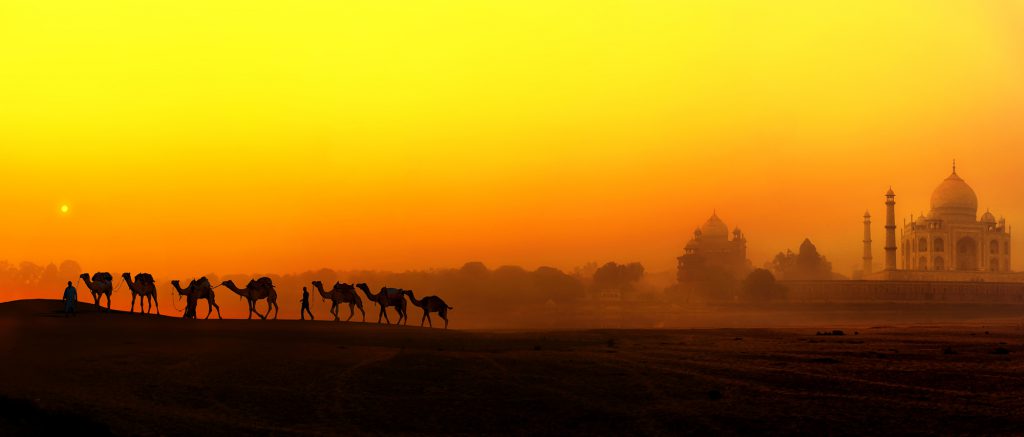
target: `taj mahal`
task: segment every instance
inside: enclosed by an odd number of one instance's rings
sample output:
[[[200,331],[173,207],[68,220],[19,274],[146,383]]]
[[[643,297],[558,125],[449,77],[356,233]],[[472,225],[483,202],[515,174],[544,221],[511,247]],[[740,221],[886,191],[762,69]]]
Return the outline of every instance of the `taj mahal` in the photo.
[[[896,232],[895,194],[891,188],[886,194],[885,252],[884,269],[873,273],[871,239],[871,214],[864,215],[864,246],[863,269],[864,279],[875,280],[962,281],[1018,281],[1023,279],[1012,273],[1010,247],[1011,233],[1004,218],[998,218],[988,210],[978,217],[978,198],[975,192],[957,173],[955,162],[952,173],[935,188],[930,197],[930,212],[904,222],[898,238]]]

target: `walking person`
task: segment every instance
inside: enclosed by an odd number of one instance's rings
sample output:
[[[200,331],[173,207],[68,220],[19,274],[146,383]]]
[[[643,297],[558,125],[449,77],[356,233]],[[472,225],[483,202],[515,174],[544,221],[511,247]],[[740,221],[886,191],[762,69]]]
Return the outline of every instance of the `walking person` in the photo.
[[[309,314],[311,320],[316,320],[310,310],[309,301],[309,293],[307,287],[303,287],[303,292],[301,302],[300,318],[305,321],[305,314]]]
[[[65,290],[63,296],[65,317],[69,317],[71,315],[75,314],[75,305],[77,301],[77,289],[73,286],[71,281],[68,281],[67,286]]]

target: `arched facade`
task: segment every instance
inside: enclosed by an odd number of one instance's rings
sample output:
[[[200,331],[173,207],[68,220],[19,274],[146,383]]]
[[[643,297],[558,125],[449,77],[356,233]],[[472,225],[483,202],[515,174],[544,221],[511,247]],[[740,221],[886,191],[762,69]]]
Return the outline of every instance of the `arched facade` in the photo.
[[[916,216],[904,225],[902,235],[903,268],[907,270],[928,271],[995,273],[1009,272],[1011,264],[1010,249],[1010,235],[1004,219],[997,220],[995,215],[987,211],[979,216],[977,196],[973,190],[953,169],[953,173],[936,188],[931,197],[931,209],[929,214]]]

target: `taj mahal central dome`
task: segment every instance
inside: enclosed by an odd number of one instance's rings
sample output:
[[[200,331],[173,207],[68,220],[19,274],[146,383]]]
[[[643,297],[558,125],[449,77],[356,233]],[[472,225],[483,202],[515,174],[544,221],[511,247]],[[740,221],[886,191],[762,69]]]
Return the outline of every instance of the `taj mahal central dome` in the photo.
[[[953,173],[948,177],[933,191],[930,202],[931,206],[930,218],[958,221],[977,221],[978,201],[976,193],[957,173],[954,165]]]

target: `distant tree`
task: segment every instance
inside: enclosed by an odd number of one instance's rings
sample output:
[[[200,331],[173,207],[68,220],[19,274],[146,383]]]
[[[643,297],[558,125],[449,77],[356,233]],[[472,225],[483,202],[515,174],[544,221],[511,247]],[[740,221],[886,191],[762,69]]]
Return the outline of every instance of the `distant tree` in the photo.
[[[19,284],[27,289],[33,289],[37,286],[44,269],[43,267],[28,261],[24,261],[19,264]]]
[[[741,288],[741,297],[745,300],[757,303],[764,303],[782,300],[785,298],[785,288],[776,282],[774,275],[769,271],[765,269],[755,269],[742,281]]]
[[[532,273],[534,289],[545,299],[549,299],[557,303],[561,303],[570,302],[582,298],[584,294],[584,287],[582,282],[577,277],[569,275],[556,268],[550,267],[540,267]]]
[[[57,266],[51,261],[43,270],[40,276],[37,288],[41,290],[54,290],[63,285],[64,281],[72,280],[72,278],[63,279]]]
[[[489,272],[488,268],[481,262],[467,262],[462,266],[460,270],[460,274],[471,277],[478,277],[478,278],[486,276]]]
[[[588,281],[592,279],[599,267],[596,262],[591,261],[584,264],[584,265],[575,267],[573,270],[572,275]]]
[[[593,276],[593,285],[599,289],[616,289],[622,291],[631,291],[636,283],[642,279],[644,274],[644,267],[639,263],[633,263],[620,265],[614,262],[609,262],[597,269]]]
[[[59,274],[62,279],[67,280],[73,280],[79,276],[82,272],[82,268],[76,261],[70,260],[66,260],[61,262],[58,268]]]

